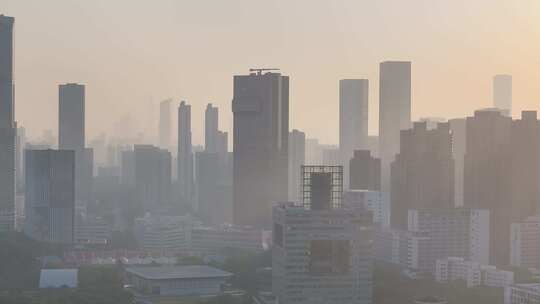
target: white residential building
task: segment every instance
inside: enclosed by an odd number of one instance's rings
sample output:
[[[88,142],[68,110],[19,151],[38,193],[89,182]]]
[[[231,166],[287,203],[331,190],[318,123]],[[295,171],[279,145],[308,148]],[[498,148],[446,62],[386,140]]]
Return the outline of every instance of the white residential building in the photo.
[[[489,253],[489,211],[460,208],[451,209],[431,209],[409,210],[408,223],[409,228],[406,232],[387,228],[378,228],[376,236],[376,258],[380,260],[398,264],[407,269],[408,273],[435,273],[436,260],[455,256],[481,263],[487,264]]]
[[[534,284],[518,284],[506,287],[504,294],[504,304],[540,304],[540,284],[536,283]]]
[[[530,217],[519,223],[513,223],[511,226],[511,265],[518,267],[531,268],[540,268],[540,216],[533,217]]]
[[[467,261],[465,259],[456,257],[451,257],[436,260],[435,280],[439,282],[447,282],[457,280],[462,280],[466,282],[467,287],[472,287],[484,285],[490,287],[504,287],[512,285],[514,282],[514,273],[511,271],[502,270],[490,265],[483,265],[477,262]]]

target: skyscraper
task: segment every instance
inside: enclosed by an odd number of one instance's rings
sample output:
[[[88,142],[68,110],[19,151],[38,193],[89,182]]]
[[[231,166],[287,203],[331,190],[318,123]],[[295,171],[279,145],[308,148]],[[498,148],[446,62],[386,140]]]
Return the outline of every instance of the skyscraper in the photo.
[[[289,180],[288,190],[289,194],[288,195],[289,201],[300,201],[300,193],[299,191],[301,183],[301,166],[305,164],[305,142],[306,140],[305,133],[295,129],[289,133],[289,140],[288,147],[289,151],[288,160],[288,182]]]
[[[177,156],[178,166],[178,182],[180,189],[180,193],[182,201],[181,204],[188,206],[192,206],[193,188],[194,183],[193,178],[193,157],[192,144],[191,121],[191,106],[184,101],[182,101],[178,109],[178,152]]]
[[[389,61],[380,63],[379,98],[379,154],[381,159],[382,169],[382,189],[389,192],[390,180],[390,163],[394,160],[395,154],[399,152],[400,138],[400,130],[409,129],[411,125],[411,62]]]
[[[510,117],[503,116],[498,109],[476,110],[473,117],[467,117],[466,126],[466,150],[464,160],[464,206],[470,208],[485,209],[490,211],[490,264],[497,265],[507,265],[509,261],[510,230],[512,207],[510,198],[511,194],[510,183],[511,173],[510,150],[509,146],[512,122]]]
[[[353,151],[357,149],[366,149],[368,142],[368,127],[369,81],[366,79],[344,79],[339,81],[339,146],[341,155],[342,165],[344,165],[345,179],[345,186],[349,185],[348,163],[353,155]]]
[[[85,86],[80,84],[72,83],[59,85],[59,105],[58,128],[58,146],[60,150],[71,150],[75,151],[75,195],[77,204],[86,205],[90,201],[92,177],[93,177],[93,154],[92,150],[85,147]]]
[[[85,87],[86,86],[74,83],[59,85],[59,120],[58,131],[59,149],[66,150],[82,151],[85,146]]]
[[[218,137],[219,129],[219,117],[218,108],[209,103],[206,108],[205,113],[205,151],[208,152],[213,153],[217,152]]]
[[[74,231],[75,189],[75,152],[71,150],[26,150],[25,155],[26,163],[25,172],[26,186],[25,195],[26,201],[25,211],[26,215],[24,232],[32,238],[41,241],[57,243],[73,243]]]
[[[160,105],[159,128],[159,144],[160,148],[168,150],[170,148],[171,128],[171,105],[172,99],[168,99],[161,102]]]
[[[449,123],[439,123],[436,129],[428,130],[426,122],[415,122],[413,128],[401,131],[400,150],[391,166],[391,227],[397,229],[407,229],[408,217],[408,210],[413,209],[438,208],[454,208],[454,161],[452,157],[452,141]]]
[[[13,71],[13,36],[14,18],[2,15],[0,15],[0,231],[13,230],[15,225],[15,147],[16,125],[14,118],[14,94]]]
[[[269,72],[265,73],[263,69],[254,73],[234,77],[234,87],[232,107],[234,117],[233,174],[234,186],[233,195],[235,224],[269,228],[271,224],[271,207],[273,203],[286,200],[288,183],[287,179],[288,169],[289,99],[289,78],[278,73]]]
[[[493,76],[493,106],[504,111],[505,115],[511,116],[512,112],[512,75],[505,75],[501,74]]]

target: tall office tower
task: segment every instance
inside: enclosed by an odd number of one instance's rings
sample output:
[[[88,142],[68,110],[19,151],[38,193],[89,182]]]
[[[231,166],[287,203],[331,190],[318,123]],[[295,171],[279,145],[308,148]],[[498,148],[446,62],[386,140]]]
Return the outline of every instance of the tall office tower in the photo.
[[[25,196],[26,202],[25,211],[26,217],[24,230],[27,235],[36,240],[57,243],[72,243],[74,235],[75,185],[75,152],[71,150],[26,150],[25,155],[26,162],[25,175],[26,182]]]
[[[71,150],[75,151],[75,192],[77,204],[85,205],[90,202],[91,184],[93,173],[93,153],[85,148],[85,86],[74,83],[67,83],[59,86],[58,146],[60,150]]]
[[[411,123],[411,62],[388,61],[380,63],[379,98],[379,156],[381,160],[382,169],[381,174],[382,184],[381,184],[383,191],[390,191],[390,165],[399,151],[400,145],[400,130],[410,129]]]
[[[521,119],[517,119],[512,122],[510,138],[511,168],[509,182],[510,180],[511,194],[510,201],[512,205],[512,222],[518,222],[532,215],[540,215],[540,121],[538,120],[536,111],[522,111]]]
[[[205,151],[208,152],[213,153],[217,152],[218,137],[219,129],[219,115],[218,108],[209,103],[206,108],[205,113]]]
[[[279,304],[302,303],[372,303],[372,276],[373,272],[372,231],[372,218],[370,212],[362,208],[344,208],[341,203],[343,170],[341,166],[303,166],[303,205],[292,203],[281,203],[273,208],[272,283],[273,292]]]
[[[357,149],[366,149],[368,142],[368,127],[369,81],[366,79],[344,79],[339,81],[339,145],[342,163],[345,175],[344,182],[346,188],[349,184],[348,163],[353,155],[353,151]]]
[[[467,117],[466,124],[466,151],[464,159],[464,207],[490,210],[490,246],[491,250],[489,263],[493,265],[507,265],[509,261],[510,228],[512,207],[510,185],[511,172],[509,140],[512,122],[510,117],[504,116],[496,109],[475,110],[474,117]]]
[[[14,118],[14,94],[13,71],[13,36],[14,18],[2,15],[0,15],[0,231],[14,230],[15,224],[15,147],[16,125]]]
[[[16,18],[0,15],[0,231],[14,230],[15,224],[15,139],[16,127],[14,111],[14,95],[13,72],[13,25]]]
[[[233,164],[233,183],[234,223],[238,225],[249,225],[260,228],[270,228],[272,221],[272,204],[279,201],[285,201],[288,194],[288,145],[289,123],[289,77],[276,73],[259,70],[255,73],[234,76],[234,88],[232,105],[234,126],[233,151],[234,155]]]
[[[193,176],[193,155],[192,144],[191,121],[191,105],[189,105],[184,101],[182,101],[178,109],[178,155],[177,153],[178,168],[177,172],[178,178],[178,182],[180,189],[181,205],[193,207],[193,187],[194,183]]]
[[[512,115],[512,75],[504,75],[495,75],[493,78],[493,103],[494,107],[503,110],[503,113],[508,116]]]
[[[455,164],[455,183],[454,181],[455,190],[454,199],[456,207],[460,207],[464,205],[463,198],[464,168],[464,157],[466,149],[466,118],[457,118],[455,119],[451,119],[448,121],[450,124],[450,128],[452,135],[452,152]]]
[[[401,131],[400,150],[391,166],[391,192],[390,196],[391,206],[391,226],[395,229],[407,229],[408,209],[439,208],[454,208],[454,161],[452,157],[452,140],[449,123],[439,123],[436,129],[427,130],[427,122],[415,122],[413,128]]]
[[[134,145],[134,172],[135,190],[137,193],[137,202],[141,211],[154,213],[160,211],[169,210],[172,204],[171,199],[171,155],[168,151],[149,145]]]
[[[168,150],[170,148],[171,130],[171,106],[172,100],[168,99],[161,102],[160,105],[159,128],[159,144],[160,148]]]
[[[15,164],[16,186],[16,190],[17,194],[23,193],[24,187],[24,152],[26,144],[26,135],[24,127],[17,127],[16,134],[16,147]]]
[[[350,178],[349,189],[364,190],[381,191],[380,181],[381,183],[381,162],[379,158],[374,158],[369,150],[355,150],[353,156],[349,162],[349,172]]]
[[[301,168],[305,163],[305,144],[306,140],[305,133],[295,129],[289,133],[289,138],[288,147],[289,151],[288,158],[288,183],[289,181],[288,190],[288,197],[289,201],[300,201],[300,193],[299,191],[301,183]]]
[[[59,120],[58,131],[59,149],[66,150],[83,151],[85,145],[85,87],[86,86],[74,83],[59,85]]]

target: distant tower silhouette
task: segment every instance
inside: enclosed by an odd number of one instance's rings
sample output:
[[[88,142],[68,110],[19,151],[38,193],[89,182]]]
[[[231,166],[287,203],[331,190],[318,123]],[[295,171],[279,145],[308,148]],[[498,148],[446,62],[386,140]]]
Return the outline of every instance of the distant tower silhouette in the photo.
[[[178,109],[178,152],[177,156],[178,162],[178,181],[180,189],[180,193],[184,204],[191,206],[193,202],[192,200],[193,196],[193,187],[194,183],[193,176],[193,158],[192,143],[191,120],[191,106],[184,101],[182,101]]]
[[[357,149],[366,149],[368,140],[368,111],[369,81],[366,79],[344,79],[339,81],[339,145],[341,156],[341,163],[344,167],[344,183],[346,187],[349,185],[348,162],[353,156],[353,151]]]
[[[171,106],[172,100],[168,99],[161,102],[160,105],[159,128],[159,142],[160,148],[168,150],[170,148],[171,130]]]
[[[512,112],[512,75],[495,75],[493,78],[493,106],[504,111],[505,115],[511,116]]]
[[[394,159],[399,150],[400,138],[400,130],[410,129],[411,123],[411,62],[392,61],[380,62],[379,101],[379,153],[382,165],[382,187],[383,191],[389,191],[390,181],[390,164]]]

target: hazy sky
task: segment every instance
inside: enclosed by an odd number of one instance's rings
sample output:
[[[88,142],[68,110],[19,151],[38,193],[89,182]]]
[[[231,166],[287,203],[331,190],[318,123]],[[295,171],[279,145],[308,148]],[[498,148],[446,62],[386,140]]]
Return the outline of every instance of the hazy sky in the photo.
[[[193,135],[195,144],[203,142],[203,112],[207,102],[220,106],[220,127],[230,131],[232,126],[230,107],[233,75],[246,73],[249,67],[278,67],[291,78],[291,128],[298,128],[327,143],[336,143],[338,136],[338,81],[342,78],[368,78],[370,82],[370,133],[377,133],[378,101],[378,63],[385,60],[411,60],[413,77],[413,118],[429,116],[452,117],[470,115],[474,109],[491,105],[491,77],[498,73],[512,73],[514,84],[514,116],[524,109],[540,109],[540,0],[382,0],[155,0],[151,1],[119,0],[76,1],[72,0],[0,0],[0,13],[16,17],[15,45],[16,117],[31,136],[39,136],[43,129],[57,129],[58,83],[79,82],[87,85],[87,140],[100,133],[136,132],[157,133],[158,102],[164,98],[186,99],[192,106]]]

